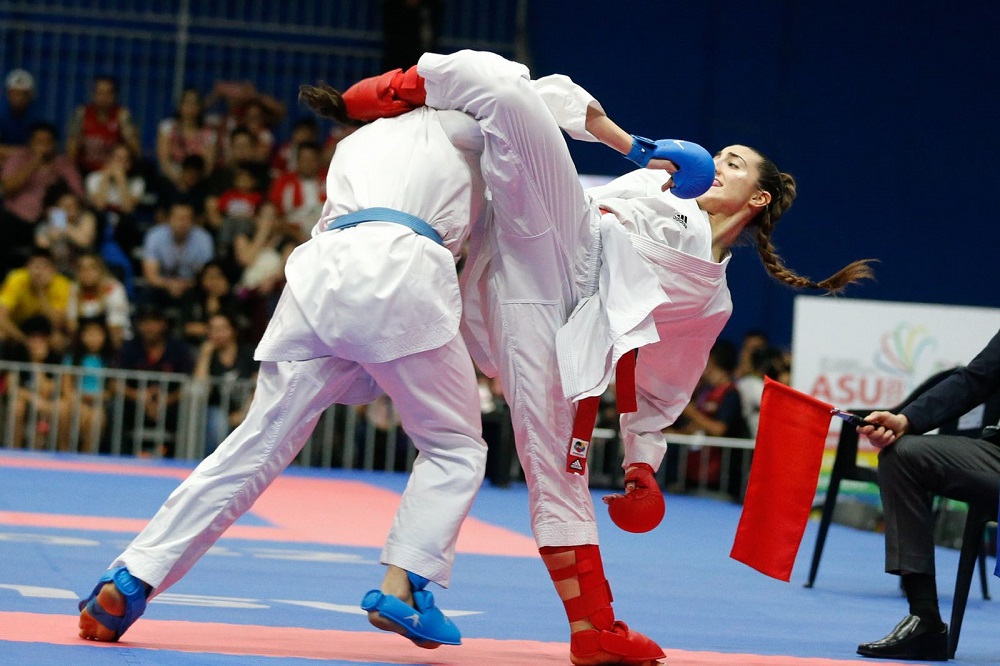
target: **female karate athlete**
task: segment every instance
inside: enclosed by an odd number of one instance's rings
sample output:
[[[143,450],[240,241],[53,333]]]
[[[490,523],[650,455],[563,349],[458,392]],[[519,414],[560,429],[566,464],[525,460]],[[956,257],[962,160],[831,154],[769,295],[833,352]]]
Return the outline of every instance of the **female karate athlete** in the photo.
[[[89,596],[80,603],[80,637],[104,641],[116,641],[143,612],[147,601],[179,580],[298,454],[324,409],[335,403],[364,404],[384,392],[390,396],[418,453],[380,559],[389,566],[380,590],[369,591],[363,602],[373,625],[401,633],[423,647],[460,643],[459,631],[434,606],[427,582],[448,586],[458,531],[483,480],[486,459],[475,372],[459,330],[461,306],[456,264],[472,220],[481,215],[486,201],[478,164],[483,139],[476,123],[464,113],[423,108],[407,116],[371,123],[340,143],[327,175],[327,201],[312,238],[294,251],[286,264],[287,285],[255,356],[262,362],[253,400],[245,421],[176,489],[147,526],[117,558]],[[305,102],[316,105],[315,89],[303,90]],[[367,222],[349,228],[332,228],[359,218]]]
[[[350,116],[361,119],[397,114],[421,105],[465,111],[477,120],[486,138],[481,170],[492,196],[493,220],[472,230],[469,261],[462,275],[465,335],[476,361],[487,374],[498,373],[511,408],[518,454],[528,482],[533,533],[569,619],[573,664],[649,664],[664,656],[656,643],[614,619],[610,589],[604,575],[584,462],[590,434],[573,401],[602,394],[619,360],[639,349],[635,376],[638,410],[622,416],[627,494],[608,499],[614,521],[633,532],[651,530],[663,515],[662,497],[653,475],[667,449],[661,430],[673,422],[690,399],[711,348],[733,309],[725,278],[732,244],[751,234],[766,268],[789,286],[837,291],[872,274],[866,262],[855,262],[818,284],[787,269],[769,241],[775,225],[796,197],[795,181],[754,149],[736,144],[716,155],[710,189],[695,200],[683,200],[664,190],[663,174],[641,169],[584,193],[559,127],[575,138],[601,141],[642,165],[651,157],[649,141],[629,135],[612,123],[594,97],[565,77],[553,76],[531,81],[527,68],[493,54],[464,51],[448,56],[425,54],[415,68],[365,80],[343,93]],[[683,154],[652,154],[681,164]]]

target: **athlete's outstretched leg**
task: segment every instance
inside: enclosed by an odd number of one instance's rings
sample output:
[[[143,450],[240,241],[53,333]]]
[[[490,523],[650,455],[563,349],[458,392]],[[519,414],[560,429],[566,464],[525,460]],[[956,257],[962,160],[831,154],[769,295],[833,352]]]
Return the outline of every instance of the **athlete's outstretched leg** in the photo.
[[[300,451],[323,411],[340,397],[364,371],[357,364],[331,357],[299,362],[265,362],[261,364],[253,400],[246,418],[210,457],[205,459],[171,495],[146,527],[112,564],[112,568],[125,567],[129,575],[146,587],[149,599],[165,590],[183,576],[239,516],[246,512],[260,495]],[[80,619],[80,637],[103,641],[116,640],[128,627],[115,631],[100,623],[84,604]],[[96,592],[97,601],[110,616],[125,612],[126,599],[119,587],[109,581]]]

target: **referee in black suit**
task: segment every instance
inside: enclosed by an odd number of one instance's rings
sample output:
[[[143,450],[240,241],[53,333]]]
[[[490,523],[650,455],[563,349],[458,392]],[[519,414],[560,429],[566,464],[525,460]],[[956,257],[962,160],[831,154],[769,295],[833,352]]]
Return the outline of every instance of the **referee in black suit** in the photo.
[[[1000,388],[1000,333],[997,333],[973,360],[915,399],[897,413],[876,411],[866,418],[875,425],[858,428],[880,450],[878,475],[885,519],[886,572],[902,576],[902,586],[910,606],[910,612],[889,635],[877,641],[860,645],[857,653],[867,657],[942,661],[948,659],[948,630],[939,613],[935,576],[932,502],[935,495],[981,505],[997,506],[1000,494],[1000,439],[995,428],[986,428],[981,438],[922,434],[964,414],[984,402]]]

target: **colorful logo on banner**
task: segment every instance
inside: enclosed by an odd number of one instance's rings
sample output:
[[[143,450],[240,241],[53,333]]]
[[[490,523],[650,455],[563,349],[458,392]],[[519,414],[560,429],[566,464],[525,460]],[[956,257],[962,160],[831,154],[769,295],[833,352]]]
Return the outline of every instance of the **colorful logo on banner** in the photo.
[[[915,372],[922,357],[938,348],[938,341],[929,335],[926,327],[901,323],[893,329],[882,334],[880,338],[880,349],[875,353],[874,363],[879,369],[893,374],[910,376]]]

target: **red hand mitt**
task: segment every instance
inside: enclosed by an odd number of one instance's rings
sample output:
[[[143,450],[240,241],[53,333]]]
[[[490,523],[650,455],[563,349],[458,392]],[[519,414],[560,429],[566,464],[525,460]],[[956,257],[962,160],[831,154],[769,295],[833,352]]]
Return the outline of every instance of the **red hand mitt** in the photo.
[[[423,78],[418,75],[416,65],[405,72],[401,69],[396,69],[375,77],[370,77],[355,84],[342,94],[348,116],[357,120],[369,121],[381,118],[395,117],[423,105],[426,98]]]
[[[656,481],[652,467],[645,463],[637,463],[629,467],[625,477],[626,488],[633,483],[633,489],[623,495],[617,494],[604,497],[612,521],[623,530],[634,533],[643,533],[653,530],[661,521],[665,514],[665,504],[664,497]]]

